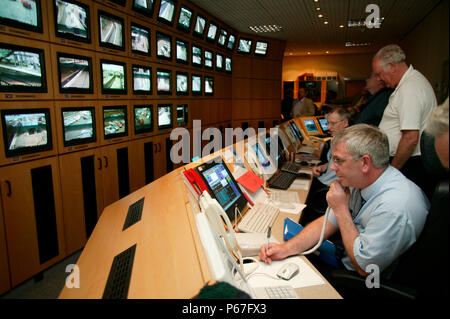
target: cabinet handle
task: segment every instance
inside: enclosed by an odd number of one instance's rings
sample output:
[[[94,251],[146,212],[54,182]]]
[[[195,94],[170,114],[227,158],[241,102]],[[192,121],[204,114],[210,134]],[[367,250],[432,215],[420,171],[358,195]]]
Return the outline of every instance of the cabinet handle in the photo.
[[[104,157],[105,161],[105,166],[103,167],[107,168],[108,166],[108,159],[105,155]]]
[[[10,197],[12,193],[11,189],[11,185],[10,181],[6,180],[5,182],[8,186],[8,193],[7,191],[6,196]]]
[[[101,170],[102,168],[102,163],[101,158],[97,158],[99,165],[98,170]]]

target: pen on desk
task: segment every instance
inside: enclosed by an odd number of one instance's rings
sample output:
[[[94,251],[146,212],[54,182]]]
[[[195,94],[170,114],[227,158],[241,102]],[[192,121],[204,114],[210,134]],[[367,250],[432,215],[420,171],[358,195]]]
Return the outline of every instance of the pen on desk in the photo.
[[[267,239],[266,250],[266,254],[269,248],[269,241],[271,234],[271,226],[268,227],[267,235]]]

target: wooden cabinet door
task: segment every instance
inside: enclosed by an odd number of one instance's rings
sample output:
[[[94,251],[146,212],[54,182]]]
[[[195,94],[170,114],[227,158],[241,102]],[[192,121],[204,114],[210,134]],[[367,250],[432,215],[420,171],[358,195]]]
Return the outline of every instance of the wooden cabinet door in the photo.
[[[38,273],[58,261],[65,256],[65,247],[59,172],[57,157],[49,158],[7,166],[0,168],[2,199],[7,244],[12,287]]]
[[[167,172],[165,145],[165,135],[160,135],[162,136],[155,137],[154,140],[155,141],[154,146],[154,171],[155,179],[156,179],[166,174]]]
[[[154,158],[155,148],[154,139],[150,137],[150,138],[141,139],[130,142],[129,150],[130,168],[130,191],[133,192],[151,182],[154,181]]]
[[[3,212],[1,202],[1,196],[0,198],[0,295],[7,291],[11,289],[10,276],[8,260],[8,255],[6,241],[4,223]]]

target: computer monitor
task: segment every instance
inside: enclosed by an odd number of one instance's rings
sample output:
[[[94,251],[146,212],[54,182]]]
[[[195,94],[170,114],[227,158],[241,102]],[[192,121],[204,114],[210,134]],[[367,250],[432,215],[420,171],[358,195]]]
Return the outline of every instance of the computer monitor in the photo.
[[[235,41],[236,39],[235,35],[229,34],[228,40],[227,43],[227,47],[226,45],[227,49],[228,49],[232,51],[234,50]]]
[[[156,40],[157,48],[156,46],[157,52],[157,54],[156,54],[159,59],[172,60],[172,49],[171,51],[172,45],[172,40],[171,36],[158,31],[156,31]]]
[[[72,0],[54,0],[53,3],[54,9],[55,35],[58,37],[86,43],[91,43],[90,9],[89,6],[83,3]]]
[[[180,104],[182,105],[177,105],[177,111],[176,116],[178,125],[181,126],[186,126],[188,122],[188,104]]]
[[[59,92],[62,94],[92,94],[93,92],[92,58],[84,56],[69,54],[67,53],[57,52],[56,56],[58,69],[58,76]]]
[[[157,69],[157,74],[156,78],[157,82],[157,94],[160,95],[171,95],[172,93],[172,72],[171,70],[163,69]]]
[[[138,65],[133,64],[132,67],[133,90],[133,94],[148,95],[152,95],[152,68],[148,66]]]
[[[250,54],[251,53],[252,41],[251,39],[240,38],[239,40],[239,44],[237,50],[238,53],[246,54]]]
[[[158,21],[171,25],[173,24],[175,11],[177,3],[177,1],[173,0],[161,0],[160,5],[158,16]]]
[[[158,129],[160,130],[173,127],[172,118],[172,104],[158,104],[157,108],[158,114],[157,121],[158,119]]]
[[[195,66],[201,67],[202,65],[202,48],[198,46],[193,44],[192,47],[192,65]]]
[[[42,15],[41,0],[31,1],[13,1],[9,0],[7,1],[2,1],[0,8],[0,24],[5,25],[12,27],[39,33],[43,33],[42,19]]]
[[[205,76],[205,87],[204,85],[205,96],[210,96],[214,95],[214,79],[213,77]]]
[[[177,38],[176,41],[176,62],[185,64],[189,64],[189,46],[188,42]]]
[[[192,91],[192,95],[202,95],[202,77],[201,75],[193,74],[191,75],[192,79],[192,86],[191,84]]]
[[[132,0],[132,5],[131,9],[134,11],[144,15],[147,17],[151,18],[153,15],[154,5],[154,1],[152,0]]]
[[[217,71],[223,71],[223,55],[222,55],[218,53],[216,53],[216,61],[215,66]]]
[[[217,25],[211,22],[210,21],[208,28],[208,30],[206,36],[206,40],[210,42],[214,42],[216,38],[218,28]]]
[[[252,155],[246,160],[249,161],[255,160],[259,162],[259,166],[263,170],[257,173],[263,174],[268,178],[275,173],[276,169],[271,160],[267,155],[265,149],[259,142],[258,138],[254,137],[248,139],[247,147],[247,151]]]
[[[281,139],[278,134],[274,135],[269,134],[271,133],[266,133],[265,138],[263,135],[262,137],[263,141],[264,141],[267,153],[271,158],[273,162],[278,164],[278,167],[280,163],[284,158],[283,149],[283,145]],[[275,149],[274,144],[276,140],[277,142],[277,146]],[[273,149],[271,153],[271,144],[274,148],[274,151]]]
[[[228,32],[226,30],[222,29],[220,31],[219,37],[217,43],[218,45],[223,47],[224,45],[225,47],[225,43],[227,39]]]
[[[232,72],[232,59],[229,57],[225,57],[225,70],[226,72],[231,74]]]
[[[127,118],[127,105],[119,105],[117,106],[103,106],[103,117],[104,137],[105,141],[107,139],[122,137],[128,135]]]
[[[297,141],[300,141],[298,142],[303,143],[304,138],[302,134],[295,121],[290,121],[288,125],[290,125],[292,128],[293,132],[297,138]]]
[[[153,131],[153,106],[151,105],[134,105],[134,130],[135,134],[139,134]]]
[[[50,111],[48,108],[42,109],[11,109],[1,110],[1,116],[5,153],[6,157],[11,157],[44,151],[52,149],[52,140],[50,116]]]
[[[317,125],[313,117],[303,118],[302,116],[301,120],[306,130],[309,135],[314,135],[321,134]]]
[[[321,129],[324,134],[328,134],[329,132],[327,120],[324,116],[319,116],[321,117],[316,117],[318,123]]]
[[[231,221],[235,221],[235,208],[242,212],[247,203],[247,200],[241,191],[237,183],[220,156],[207,163],[203,163],[195,168],[206,184],[209,194],[218,201]]]
[[[210,51],[205,49],[204,52],[204,62],[205,68],[209,69],[213,69],[213,52]]]
[[[196,21],[194,26],[193,35],[200,38],[203,38],[205,30],[206,24],[206,18],[199,14],[197,14]]]
[[[96,134],[95,107],[73,107],[67,108],[63,107],[61,110],[63,129],[63,143],[64,147],[72,146],[94,142],[96,141]]]
[[[266,56],[267,54],[268,46],[268,42],[264,41],[256,41],[255,49],[254,54],[257,55],[262,56]]]
[[[141,25],[131,22],[131,49],[132,53],[141,54],[139,55],[149,56],[151,55],[150,44],[151,36],[150,29]]]
[[[101,88],[102,94],[122,94],[126,95],[127,93],[126,63],[104,59],[100,59],[100,72],[102,79],[101,84],[102,84]]]
[[[188,95],[189,93],[189,84],[188,86],[189,80],[189,74],[185,72],[176,71],[176,94],[179,95]]]
[[[44,50],[36,48],[18,46],[5,43],[0,43],[0,68],[3,72],[0,72],[0,92],[17,92],[22,93],[26,92],[43,93],[47,93],[47,86]]]
[[[124,28],[125,27],[123,18],[98,9],[98,22],[99,44],[100,46],[117,50],[125,51]]]
[[[182,5],[180,9],[180,11],[177,24],[177,28],[182,31],[188,33],[190,32],[190,30],[192,23],[193,11],[189,8]]]

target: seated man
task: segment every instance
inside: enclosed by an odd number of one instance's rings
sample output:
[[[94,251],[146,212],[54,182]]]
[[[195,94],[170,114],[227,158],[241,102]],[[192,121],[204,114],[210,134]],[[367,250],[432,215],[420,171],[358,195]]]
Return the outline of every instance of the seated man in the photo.
[[[387,136],[376,127],[365,124],[358,124],[348,128],[334,137],[332,144],[332,160],[331,169],[335,171],[338,179],[332,182],[326,197],[330,210],[329,217],[326,223],[324,238],[328,238],[339,230],[345,250],[341,262],[346,269],[356,271],[362,276],[368,276],[368,266],[377,265],[382,276],[389,276],[394,261],[414,243],[422,231],[430,204],[421,189],[393,167],[389,165],[389,147]],[[267,252],[265,246],[261,247],[259,254],[260,259],[269,263],[274,260],[280,260],[292,255],[299,254],[315,245],[320,238],[324,215],[309,224],[297,235],[283,244],[270,244]],[[322,273],[326,278],[328,273]]]

